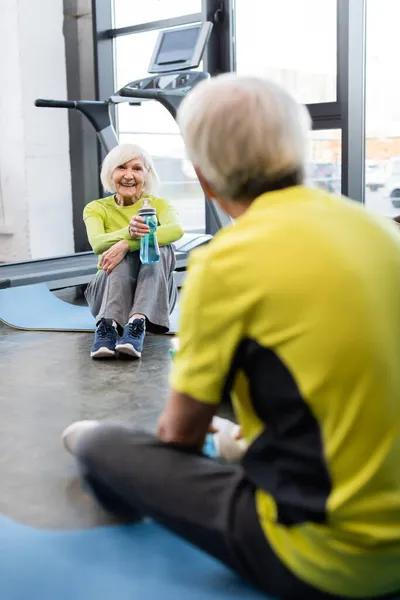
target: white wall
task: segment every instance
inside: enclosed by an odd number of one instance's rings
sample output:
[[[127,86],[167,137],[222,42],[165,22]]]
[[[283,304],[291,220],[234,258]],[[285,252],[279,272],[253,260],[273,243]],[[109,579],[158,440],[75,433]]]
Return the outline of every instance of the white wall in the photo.
[[[45,257],[70,253],[74,250],[73,236],[68,127],[68,111],[35,108],[34,101],[37,97],[67,99],[65,56],[63,29],[63,0],[0,0],[0,240],[0,261],[11,261]]]

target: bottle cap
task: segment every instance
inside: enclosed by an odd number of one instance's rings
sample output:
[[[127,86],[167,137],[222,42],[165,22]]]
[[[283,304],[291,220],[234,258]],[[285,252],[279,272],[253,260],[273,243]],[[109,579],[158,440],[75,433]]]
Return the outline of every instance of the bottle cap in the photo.
[[[151,202],[149,198],[145,197],[142,201],[142,206],[143,207],[138,210],[138,214],[139,216],[146,215],[155,215],[156,213],[156,209],[151,206]]]
[[[148,197],[144,197],[142,201],[142,208],[151,208],[151,202],[149,198]]]

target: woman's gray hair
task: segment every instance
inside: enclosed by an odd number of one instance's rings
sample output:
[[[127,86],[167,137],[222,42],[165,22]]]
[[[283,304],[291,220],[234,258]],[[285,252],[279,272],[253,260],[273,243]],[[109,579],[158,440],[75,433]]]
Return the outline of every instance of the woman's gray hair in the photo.
[[[303,182],[308,160],[308,136],[311,124],[310,116],[305,106],[299,104],[284,89],[272,82],[263,78],[239,76],[232,74],[224,74],[198,84],[187,96],[182,103],[178,112],[178,121],[190,160],[198,168],[220,198],[235,200],[251,196],[252,190],[267,189],[276,182],[292,176],[298,184]]]
[[[135,158],[142,158],[145,169],[143,190],[148,194],[156,194],[159,187],[159,178],[152,159],[150,155],[140,146],[135,144],[128,143],[126,144],[121,144],[111,150],[106,157],[103,162],[100,175],[101,181],[105,191],[114,193],[116,191],[112,177],[114,171],[117,167],[126,163]]]

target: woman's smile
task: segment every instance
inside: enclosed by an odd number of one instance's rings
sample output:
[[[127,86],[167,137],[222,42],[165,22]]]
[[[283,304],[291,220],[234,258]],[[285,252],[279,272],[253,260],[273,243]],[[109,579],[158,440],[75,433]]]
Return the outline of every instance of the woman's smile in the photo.
[[[117,193],[117,202],[120,204],[127,205],[132,204],[135,200],[139,200],[142,196],[145,179],[145,166],[142,158],[138,157],[118,166],[114,171],[112,176],[114,185]]]

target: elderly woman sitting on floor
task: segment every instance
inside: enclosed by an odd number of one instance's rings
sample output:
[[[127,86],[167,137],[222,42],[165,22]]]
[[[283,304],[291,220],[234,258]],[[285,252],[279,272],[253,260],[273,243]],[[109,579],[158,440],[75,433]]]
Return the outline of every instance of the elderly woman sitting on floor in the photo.
[[[139,146],[132,144],[123,144],[113,149],[104,160],[101,172],[101,180],[105,190],[113,193],[109,196],[89,203],[84,209],[84,219],[90,244],[95,254],[99,255],[99,271],[87,287],[86,296],[91,312],[96,319],[96,332],[91,354],[92,358],[114,357],[119,353],[135,358],[141,357],[146,329],[163,334],[169,330],[169,316],[176,302],[177,291],[173,278],[175,255],[171,244],[181,238],[183,234],[176,209],[166,200],[155,196],[159,181],[151,157]],[[150,231],[137,211],[142,207],[144,198],[149,199],[156,213],[158,223],[157,238],[160,249],[160,261],[155,264],[141,264],[139,255],[140,239]]]

